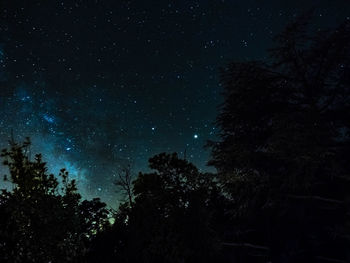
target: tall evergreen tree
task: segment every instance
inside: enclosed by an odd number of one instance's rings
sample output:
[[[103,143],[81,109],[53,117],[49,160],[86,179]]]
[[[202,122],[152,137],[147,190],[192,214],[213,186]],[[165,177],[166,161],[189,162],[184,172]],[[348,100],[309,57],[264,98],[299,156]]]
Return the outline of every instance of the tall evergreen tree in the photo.
[[[210,164],[218,169],[220,181],[236,206],[231,212],[241,230],[236,232],[236,241],[260,244],[268,248],[267,256],[278,262],[294,262],[309,261],[325,258],[339,260],[349,260],[346,250],[349,245],[349,238],[345,229],[349,215],[350,165],[350,77],[350,25],[347,21],[333,30],[320,31],[312,35],[308,27],[309,16],[303,16],[289,26],[275,38],[276,47],[270,50],[270,56],[267,61],[235,62],[224,68],[221,75],[225,99],[217,119],[217,124],[220,130],[220,141],[208,143],[212,148],[212,157]]]

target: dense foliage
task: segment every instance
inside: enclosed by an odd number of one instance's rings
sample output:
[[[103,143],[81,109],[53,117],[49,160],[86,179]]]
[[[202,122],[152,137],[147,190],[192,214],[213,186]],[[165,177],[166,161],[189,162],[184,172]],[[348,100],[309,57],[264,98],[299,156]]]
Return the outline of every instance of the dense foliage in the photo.
[[[97,199],[81,202],[81,197],[77,191],[75,180],[70,181],[66,170],[62,169],[59,175],[61,182],[53,175],[47,173],[47,168],[40,155],[36,155],[33,161],[29,159],[28,152],[30,144],[28,140],[23,145],[12,142],[10,150],[4,149],[1,155],[4,159],[4,164],[9,168],[9,176],[5,176],[5,180],[9,181],[13,187],[12,191],[3,190],[0,196],[0,262],[82,262],[92,237],[98,232],[102,230],[108,222],[107,217],[108,212],[104,204]]]
[[[211,227],[212,209],[211,195],[216,194],[217,190],[215,185],[211,181],[212,175],[200,173],[197,168],[187,161],[178,158],[176,154],[167,154],[163,153],[155,156],[149,160],[150,167],[155,172],[147,173],[140,173],[133,183],[133,201],[122,204],[116,215],[116,221],[112,230],[117,253],[110,258],[120,259],[124,262],[213,262],[216,258],[219,247],[218,239]]]
[[[350,153],[350,25],[347,21],[334,30],[320,31],[315,35],[309,34],[306,15],[288,26],[276,39],[277,46],[270,50],[270,59],[265,62],[232,63],[222,70],[222,83],[224,88],[225,101],[221,107],[217,120],[221,133],[219,142],[211,142],[213,157],[210,163],[218,169],[218,177],[224,189],[230,196],[234,205],[232,212],[235,223],[240,229],[239,235],[235,237],[235,242],[246,242],[256,244],[266,248],[265,261],[269,258],[274,262],[313,262],[317,259],[343,260],[348,259],[347,251],[349,240],[347,225],[349,221]]]
[[[217,125],[220,132],[218,142],[208,142],[213,154],[209,164],[218,169],[216,174],[200,172],[193,164],[175,154],[161,153],[149,159],[150,172],[133,177],[130,165],[122,170],[116,185],[127,195],[118,210],[111,213],[99,199],[82,200],[74,180],[69,180],[68,172],[63,168],[57,177],[49,174],[40,154],[32,160],[29,156],[29,140],[20,145],[11,140],[9,149],[4,149],[1,155],[10,173],[4,179],[13,185],[12,190],[3,190],[0,196],[0,262],[169,262],[350,262],[350,230],[350,23],[344,23],[334,30],[320,31],[315,34],[309,32],[306,17],[301,17],[276,37],[276,47],[271,49],[268,61],[240,62],[232,63],[223,68],[221,76],[225,100],[219,110]],[[109,216],[113,216],[114,223],[110,224]]]

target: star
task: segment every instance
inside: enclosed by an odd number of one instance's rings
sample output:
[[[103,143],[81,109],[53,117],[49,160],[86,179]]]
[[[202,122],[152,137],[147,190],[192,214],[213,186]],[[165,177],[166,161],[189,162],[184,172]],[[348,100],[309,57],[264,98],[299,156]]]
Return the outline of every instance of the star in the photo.
[[[78,177],[79,172],[84,175],[79,188],[84,198],[91,198],[97,195],[111,206],[117,206],[114,189],[106,179],[118,162],[132,160],[135,173],[142,172],[147,169],[147,160],[154,155],[166,151],[179,152],[188,149],[187,155],[195,165],[206,171],[210,153],[202,148],[205,140],[216,141],[220,131],[211,126],[217,115],[217,107],[221,102],[222,87],[219,70],[232,60],[259,60],[266,56],[266,49],[270,47],[270,32],[277,33],[295,13],[303,13],[303,8],[282,7],[278,1],[269,1],[268,8],[263,8],[253,1],[242,1],[237,9],[233,1],[203,1],[202,5],[192,4],[197,1],[163,1],[151,8],[140,1],[127,1],[133,3],[124,5],[124,1],[106,0],[107,5],[102,5],[97,1],[75,1],[64,1],[54,13],[43,10],[54,10],[50,1],[40,1],[40,8],[23,8],[14,1],[4,1],[1,11],[0,46],[0,144],[5,145],[13,129],[17,137],[29,136],[37,153],[41,153],[51,167],[50,172],[56,173],[60,166],[66,166]],[[345,19],[349,20],[350,7],[346,8],[341,4],[333,3],[338,11],[333,14],[326,3],[320,3],[318,11],[324,24]],[[77,3],[78,8],[71,10],[67,2]],[[218,4],[213,13],[210,2]],[[32,17],[40,17],[44,24],[38,22]],[[340,64],[339,69],[344,70],[348,66]],[[223,12],[221,4],[230,11]],[[124,10],[120,14],[110,10]],[[89,187],[97,191],[88,191]],[[314,26],[319,28],[318,21]]]

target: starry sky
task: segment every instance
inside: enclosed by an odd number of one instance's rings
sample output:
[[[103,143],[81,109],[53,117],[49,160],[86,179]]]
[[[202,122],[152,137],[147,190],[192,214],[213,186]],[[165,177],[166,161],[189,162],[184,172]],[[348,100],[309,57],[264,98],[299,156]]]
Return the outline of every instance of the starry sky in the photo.
[[[176,152],[183,157],[185,150],[187,158],[203,170],[209,170],[206,166],[210,153],[203,147],[208,139],[215,140],[216,132],[214,122],[218,106],[222,101],[219,79],[219,68],[231,61],[243,61],[265,59],[274,35],[281,31],[287,23],[310,8],[314,9],[313,28],[333,27],[350,17],[350,2],[346,0],[247,0],[243,1],[237,0],[154,0],[149,1],[105,0],[71,0],[67,1],[19,0],[0,0],[0,147],[6,147],[12,129],[16,140],[20,141],[28,135],[33,143],[32,151],[42,153],[49,166],[50,172],[57,174],[60,168],[68,168],[72,178],[77,179],[80,191],[84,198],[98,197],[114,208],[120,198],[113,183],[116,179],[116,171],[126,164],[131,164],[134,172],[146,171],[148,158],[160,152]]]

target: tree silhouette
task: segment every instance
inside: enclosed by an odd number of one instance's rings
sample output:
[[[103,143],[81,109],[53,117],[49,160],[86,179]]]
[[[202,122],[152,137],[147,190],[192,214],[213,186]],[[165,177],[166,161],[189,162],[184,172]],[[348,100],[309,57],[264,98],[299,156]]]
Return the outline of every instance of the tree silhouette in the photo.
[[[236,232],[235,241],[259,244],[267,249],[263,256],[278,262],[300,262],[304,260],[311,262],[316,259],[349,260],[345,247],[349,245],[345,221],[349,220],[346,214],[349,209],[349,182],[350,104],[350,26],[347,21],[334,30],[320,31],[313,35],[307,27],[309,18],[306,14],[290,25],[275,38],[276,47],[270,50],[270,57],[266,62],[256,61],[230,64],[222,70],[221,76],[225,99],[217,119],[217,124],[220,129],[220,142],[208,142],[212,149],[212,157],[210,164],[217,167],[220,181],[234,203],[233,217],[240,230]]]
[[[22,145],[11,141],[9,150],[4,149],[1,154],[4,159],[4,164],[9,168],[9,175],[4,178],[14,185],[12,191],[3,190],[0,199],[1,222],[0,227],[0,258],[2,262],[83,262],[85,254],[92,236],[98,232],[107,222],[107,211],[104,204],[97,199],[81,202],[81,197],[77,190],[75,180],[68,180],[68,173],[65,169],[61,170],[59,176],[62,180],[61,185],[53,174],[48,174],[46,165],[40,154],[36,155],[33,161],[28,158],[28,151],[30,143],[28,138]]]
[[[133,202],[132,183],[132,173],[131,166],[129,165],[125,165],[121,170],[117,172],[118,178],[114,183],[123,193],[127,198],[130,206],[132,206]]]
[[[149,161],[150,168],[155,172],[147,173],[141,173],[133,183],[134,200],[132,207],[126,203],[121,205],[115,219],[114,229],[115,237],[118,241],[113,241],[116,245],[115,251],[119,253],[117,258],[126,262],[210,262],[219,249],[214,231],[211,228],[211,222],[210,201],[209,197],[215,186],[211,181],[211,175],[200,173],[195,166],[185,160],[178,158],[176,154],[167,154],[163,153],[152,157]]]
[[[312,33],[308,27],[309,15],[300,17],[275,38],[275,45],[266,61],[234,62],[223,68],[221,77],[225,98],[217,118],[217,125],[220,131],[218,142],[208,142],[212,150],[212,157],[209,164],[217,168],[217,174],[203,173],[192,164],[174,154],[161,153],[149,159],[150,172],[140,173],[134,182],[129,165],[120,171],[116,185],[127,197],[114,214],[114,224],[109,224],[109,211],[99,199],[82,200],[74,180],[70,180],[68,171],[62,169],[57,177],[50,173],[40,154],[30,159],[29,138],[22,145],[10,140],[10,148],[0,152],[9,173],[3,178],[12,184],[13,190],[2,190],[0,196],[0,261],[13,263],[26,262],[169,262],[350,262],[350,256],[350,42],[350,22],[345,22],[335,29]]]

